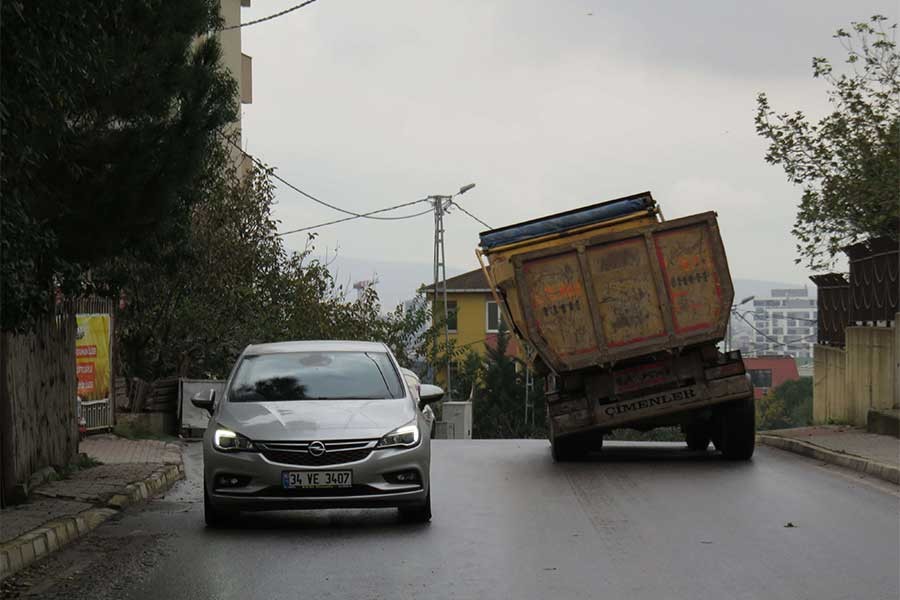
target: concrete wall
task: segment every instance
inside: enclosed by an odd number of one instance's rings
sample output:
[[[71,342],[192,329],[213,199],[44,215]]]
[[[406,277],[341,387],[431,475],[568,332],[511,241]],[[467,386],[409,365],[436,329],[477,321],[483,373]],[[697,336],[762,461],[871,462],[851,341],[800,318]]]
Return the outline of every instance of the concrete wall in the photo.
[[[893,408],[900,408],[900,312],[895,315],[894,326],[894,380],[893,403]]]
[[[832,421],[847,422],[847,402],[845,370],[846,366],[846,353],[843,349],[820,345],[816,345],[814,352],[813,421],[820,424]]]
[[[813,417],[816,423],[835,422],[845,422],[861,426],[866,424],[866,418],[869,408],[887,409],[900,407],[900,393],[898,389],[900,374],[900,336],[896,326],[891,328],[885,327],[847,327],[846,332],[846,350],[817,345],[815,352],[814,393]]]

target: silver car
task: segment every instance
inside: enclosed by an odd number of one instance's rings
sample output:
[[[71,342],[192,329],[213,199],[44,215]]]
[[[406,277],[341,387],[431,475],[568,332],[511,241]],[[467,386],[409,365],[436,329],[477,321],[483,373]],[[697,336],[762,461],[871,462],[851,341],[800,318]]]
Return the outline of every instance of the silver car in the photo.
[[[424,523],[431,519],[430,488],[430,423],[422,412],[426,405],[443,397],[441,388],[425,384],[412,391],[390,350],[382,343],[334,341],[301,341],[248,346],[235,363],[221,399],[212,391],[195,395],[193,404],[210,412],[211,418],[204,439],[204,506],[207,525],[222,525],[242,510],[397,507],[406,519]]]

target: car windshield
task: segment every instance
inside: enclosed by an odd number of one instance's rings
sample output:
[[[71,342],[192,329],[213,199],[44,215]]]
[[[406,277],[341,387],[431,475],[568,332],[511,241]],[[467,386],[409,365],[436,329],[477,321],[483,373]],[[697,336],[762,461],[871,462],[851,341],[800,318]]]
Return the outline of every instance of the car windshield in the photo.
[[[355,399],[378,399],[399,398],[403,396],[403,387],[387,353],[342,351],[338,352],[296,352],[248,356],[243,359],[235,376],[229,396],[230,402],[254,402]]]

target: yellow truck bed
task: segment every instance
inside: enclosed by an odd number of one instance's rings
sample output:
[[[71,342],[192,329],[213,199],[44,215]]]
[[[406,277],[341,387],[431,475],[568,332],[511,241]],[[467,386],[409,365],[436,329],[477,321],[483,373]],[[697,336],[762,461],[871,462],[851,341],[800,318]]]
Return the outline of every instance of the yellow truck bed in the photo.
[[[512,329],[535,349],[542,360],[557,373],[610,364],[640,355],[718,340],[724,336],[733,291],[724,249],[718,230],[715,213],[709,212],[663,222],[649,192],[484,233],[479,254],[487,259],[486,274],[500,300]]]

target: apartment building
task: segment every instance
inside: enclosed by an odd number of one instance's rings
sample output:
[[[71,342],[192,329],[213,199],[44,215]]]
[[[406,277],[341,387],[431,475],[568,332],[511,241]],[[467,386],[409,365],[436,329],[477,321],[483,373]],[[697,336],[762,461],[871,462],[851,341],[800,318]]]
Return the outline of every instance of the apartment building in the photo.
[[[740,312],[741,316],[752,324],[752,330],[739,340],[739,347],[746,343],[746,347],[741,348],[748,356],[764,356],[781,355],[794,357],[798,363],[806,363],[811,361],[816,338],[817,303],[815,297],[811,297],[808,289],[804,288],[772,289],[768,298],[755,298],[751,310]]]

